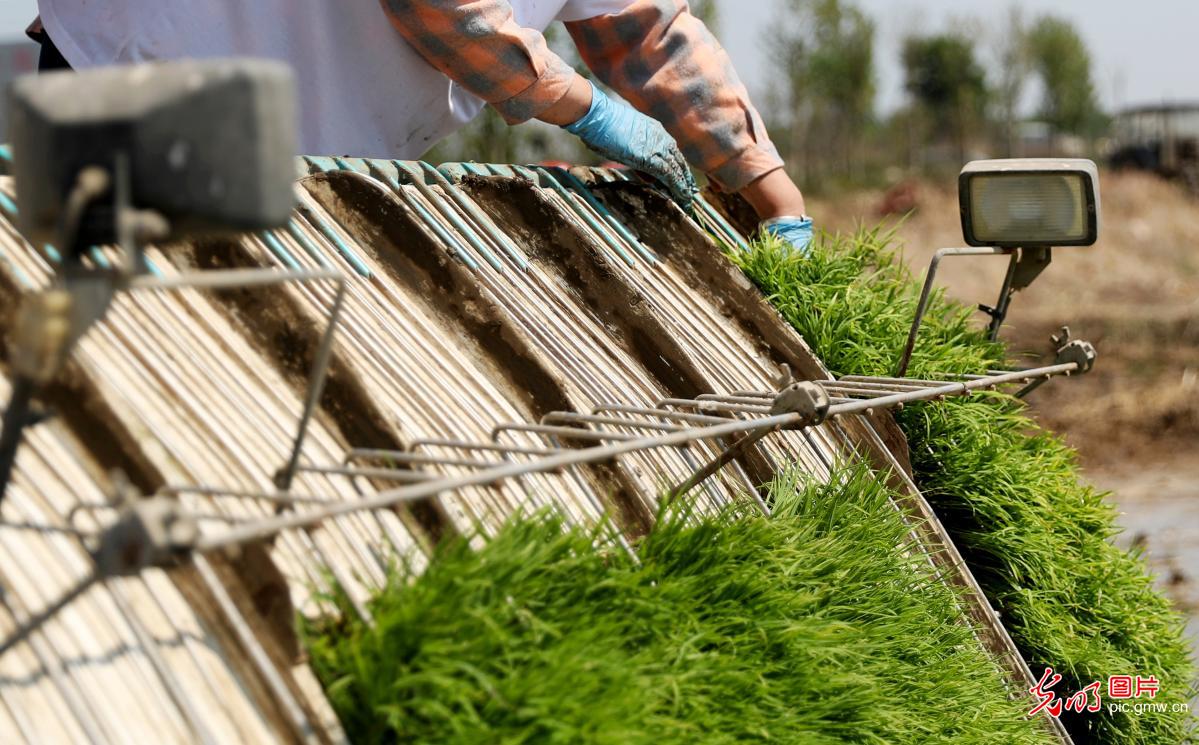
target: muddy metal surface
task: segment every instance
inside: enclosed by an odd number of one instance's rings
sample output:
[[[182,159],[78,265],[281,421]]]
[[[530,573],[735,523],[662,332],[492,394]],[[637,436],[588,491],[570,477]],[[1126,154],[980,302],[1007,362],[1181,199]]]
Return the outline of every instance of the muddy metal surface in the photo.
[[[658,193],[599,173],[591,189],[567,172],[460,166],[439,171],[423,164],[306,158],[296,188],[298,208],[287,228],[241,238],[148,250],[154,271],[168,280],[198,270],[267,268],[273,273],[334,269],[346,278],[343,313],[333,347],[328,382],[313,418],[292,490],[278,495],[272,479],[289,454],[307,378],[337,294],[330,279],[215,292],[146,290],[124,293],[78,347],[67,374],[45,397],[58,416],[30,431],[2,517],[41,525],[35,532],[0,523],[0,634],[6,634],[89,575],[88,554],[67,518],[81,504],[87,511],[81,526],[94,532],[116,519],[109,503],[124,480],[142,494],[174,490],[209,538],[280,515],[379,497],[398,485],[451,477],[594,444],[749,416],[783,384],[780,363],[803,379],[827,379],[823,366],[694,222]],[[618,456],[612,462],[459,490],[401,508],[354,511],[223,554],[94,586],[0,662],[0,742],[159,740],[338,742],[344,738],[300,652],[291,624],[295,611],[311,616],[329,611],[328,592],[338,586],[360,614],[396,560],[420,570],[434,542],[452,532],[483,539],[514,514],[549,508],[587,526],[613,514],[611,541],[627,548],[653,523],[664,488],[681,483],[728,445],[702,442]],[[839,461],[862,458],[887,474],[899,492],[917,546],[967,597],[965,611],[1019,690],[1029,673],[922,496],[906,477],[903,441],[887,412],[839,418],[817,428],[775,432],[696,490],[696,505],[711,512],[745,500],[767,510],[757,487],[785,464],[826,480]],[[13,184],[0,178],[0,321],[7,325],[20,295],[46,285],[55,269],[15,233]],[[755,394],[760,405],[721,410],[698,396]],[[573,426],[581,415],[609,420],[604,432]],[[123,257],[106,247],[89,259],[99,266]]]
[[[395,485],[386,479],[341,473],[352,447],[394,450],[446,457],[442,439],[488,440],[502,423],[535,423],[554,410],[589,411],[601,403],[652,405],[660,399],[773,387],[775,357],[814,371],[820,367],[793,335],[777,354],[745,331],[754,323],[775,324],[774,338],[787,336],[777,316],[736,322],[694,294],[663,263],[618,264],[570,218],[569,208],[520,185],[521,204],[547,210],[551,216],[510,214],[511,248],[480,231],[483,209],[471,214],[447,197],[445,183],[393,184],[355,174],[316,174],[297,191],[300,208],[288,228],[243,239],[148,252],[157,271],[168,278],[193,269],[336,267],[349,277],[344,323],[339,330],[328,387],[314,420],[293,492],[320,501],[353,501]],[[646,530],[662,487],[682,480],[718,451],[713,444],[624,457],[618,464],[544,475],[447,495],[429,504],[342,517],[223,559],[106,583],[89,590],[0,663],[0,742],[189,740],[200,741],[340,740],[340,733],[290,631],[292,613],[320,614],[330,578],[343,587],[360,608],[397,557],[419,567],[429,546],[448,531],[492,530],[513,513],[552,506],[573,521],[591,524],[610,511],[629,539]],[[206,534],[273,514],[271,503],[234,496],[235,491],[272,492],[272,476],[287,454],[310,364],[334,295],[330,283],[310,282],[240,292],[129,292],[81,344],[67,376],[47,397],[60,416],[32,430],[20,454],[4,517],[62,529],[73,507],[91,506],[79,527],[94,531],[114,518],[104,506],[116,487],[108,472],[118,468],[142,494],[169,487],[212,486],[218,494],[187,494],[185,507],[219,518],[202,523]],[[88,560],[78,536],[0,528],[4,572],[0,633],[5,633],[87,577]],[[704,486],[706,507],[717,510],[755,487],[776,462],[798,460],[818,479],[854,445],[841,436],[780,434],[725,476]],[[9,318],[20,294],[45,285],[54,270],[11,229],[15,201],[11,181],[0,182],[0,317]],[[507,447],[544,448],[559,444],[518,431],[501,434]],[[459,472],[468,466],[424,466],[418,461],[400,477]],[[497,217],[511,205],[479,195]],[[121,261],[105,248],[93,261]],[[621,304],[592,302],[602,296],[624,298]],[[709,261],[723,261],[709,243]]]

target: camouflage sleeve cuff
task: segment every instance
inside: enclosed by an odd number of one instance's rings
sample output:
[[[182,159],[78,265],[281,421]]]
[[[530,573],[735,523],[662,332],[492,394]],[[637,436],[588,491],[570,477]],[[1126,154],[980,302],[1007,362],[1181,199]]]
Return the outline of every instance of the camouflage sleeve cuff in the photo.
[[[540,116],[544,111],[560,101],[569,91],[576,74],[575,70],[557,55],[551,52],[547,55],[545,68],[537,79],[520,93],[501,101],[493,101],[489,103],[503,118],[510,125],[520,124]]]
[[[708,176],[718,183],[724,190],[734,192],[740,191],[758,179],[784,167],[784,163],[773,144],[768,142],[764,144],[756,144],[725,162],[707,171]]]

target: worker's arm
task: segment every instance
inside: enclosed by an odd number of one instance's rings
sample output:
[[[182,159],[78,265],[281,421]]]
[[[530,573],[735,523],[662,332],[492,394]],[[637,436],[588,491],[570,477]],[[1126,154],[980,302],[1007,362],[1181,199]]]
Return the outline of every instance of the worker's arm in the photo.
[[[397,31],[425,61],[496,109],[510,125],[536,118],[566,127],[603,155],[657,176],[683,204],[688,202],[694,187],[689,173],[681,164],[680,148],[657,121],[603,95],[549,49],[541,33],[518,25],[507,0],[381,0]],[[741,191],[764,217],[782,215],[795,208],[799,192],[784,174],[769,172],[783,166],[776,153],[771,167]],[[643,23],[647,16],[640,2],[630,2],[626,12],[572,25],[572,31],[605,31],[604,23],[618,23],[622,17]],[[718,51],[718,45],[699,22],[687,14]],[[740,168],[755,155],[739,151]],[[649,54],[650,43],[631,46]],[[679,60],[668,60],[668,68],[679,65]],[[768,139],[762,147],[773,152]],[[621,29],[606,29],[620,36]],[[684,26],[671,24],[676,32]],[[652,34],[652,24],[643,33]],[[682,30],[696,30],[694,24]],[[755,131],[766,132],[759,124]]]
[[[518,25],[510,4],[505,0],[381,0],[395,28],[428,63],[497,110],[510,125],[536,118],[565,127],[606,157],[649,173],[663,182],[683,205],[689,204],[695,191],[694,181],[676,142],[658,123],[622,103],[608,98],[549,49],[541,32]]]
[[[497,110],[510,125],[538,118],[561,103],[573,89],[576,105],[587,84],[567,63],[549,49],[542,34],[536,30],[522,27],[515,21],[511,5],[504,0],[381,0],[393,25],[410,46],[431,65]]]
[[[745,196],[763,220],[779,219],[763,226],[790,239],[804,232],[799,225],[806,213],[802,194],[783,169],[784,165],[726,52],[700,20],[691,14],[685,0],[632,0],[618,13],[566,23],[589,69],[637,108],[662,122],[679,143],[686,158],[725,188]]]

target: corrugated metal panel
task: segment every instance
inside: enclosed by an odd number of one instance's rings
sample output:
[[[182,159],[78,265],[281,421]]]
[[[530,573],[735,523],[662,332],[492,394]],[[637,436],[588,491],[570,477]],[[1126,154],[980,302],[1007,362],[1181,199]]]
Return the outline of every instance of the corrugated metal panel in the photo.
[[[335,268],[349,279],[326,392],[309,433],[293,493],[350,503],[395,485],[396,472],[353,475],[355,447],[406,452],[416,473],[458,473],[521,453],[468,450],[446,441],[499,442],[534,452],[558,446],[558,439],[521,430],[561,411],[612,418],[633,435],[665,425],[627,412],[673,399],[777,390],[780,364],[810,380],[828,373],[694,221],[657,193],[612,172],[455,165],[310,158],[301,163],[297,211],[287,228],[234,241],[212,241],[148,252],[156,272],[168,277],[197,268]],[[430,505],[343,516],[306,530],[284,532],[268,547],[270,561],[254,569],[244,556],[225,569],[198,558],[190,567],[105,582],[48,623],[32,641],[0,660],[0,736],[5,741],[248,741],[340,738],[308,670],[288,660],[288,605],[316,614],[330,575],[361,605],[396,557],[421,565],[425,548],[444,531],[492,530],[514,512],[552,506],[582,524],[612,512],[624,539],[648,528],[663,489],[684,480],[723,449],[718,442],[626,454],[613,466],[592,466],[442,494]],[[309,366],[335,295],[331,283],[314,282],[213,294],[195,290],[126,292],[76,350],[67,392],[55,395],[64,419],[33,429],[19,456],[17,479],[4,506],[5,518],[62,526],[72,506],[105,501],[101,466],[124,466],[143,489],[204,485],[223,493],[186,495],[189,509],[210,516],[205,533],[272,513],[274,504],[233,496],[234,491],[272,492],[272,475],[288,454]],[[869,419],[848,417],[811,429],[775,433],[698,493],[701,508],[716,511],[784,465],[798,463],[816,478],[827,479],[834,461],[858,453],[901,471]],[[78,538],[22,534],[0,527],[0,556],[8,625],[51,601],[89,569]],[[0,320],[11,313],[18,294],[45,285],[53,269],[0,216]],[[969,578],[933,520],[915,530],[950,572]],[[744,240],[704,204],[697,216],[731,245]],[[989,641],[1019,676],[1019,662],[1000,632]],[[14,211],[12,183],[0,178],[0,213]],[[982,623],[995,623],[981,597],[970,611]],[[705,412],[680,406],[679,417],[701,418]],[[913,488],[913,507],[933,517]],[[459,463],[424,464],[430,454]],[[94,261],[120,261],[107,248]]]

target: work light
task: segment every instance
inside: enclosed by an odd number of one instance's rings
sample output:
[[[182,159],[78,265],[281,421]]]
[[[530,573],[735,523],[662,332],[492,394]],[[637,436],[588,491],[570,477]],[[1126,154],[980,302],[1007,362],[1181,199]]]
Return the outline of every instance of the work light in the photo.
[[[1016,159],[975,161],[965,166],[959,178],[959,194],[964,238],[969,245],[1005,248],[1039,248],[1094,245],[1098,237],[1100,210],[1097,166],[1091,161],[1080,159]]]
[[[128,207],[154,211],[166,219],[167,239],[177,239],[205,233],[272,228],[286,223],[294,203],[292,184],[297,143],[296,106],[292,72],[280,62],[251,59],[212,59],[109,67],[20,77],[11,88],[13,167],[20,204],[20,229],[36,246],[57,241],[77,178],[90,167],[108,175],[111,196],[91,205],[87,215],[76,215],[82,245],[112,241],[116,221],[105,205],[112,205],[122,192]],[[58,250],[69,253],[74,246],[57,245]]]
[[[1051,264],[1053,247],[1093,245],[1098,239],[1100,216],[1098,169],[1092,161],[1083,159],[1012,159],[973,161],[964,167],[959,177],[959,199],[964,238],[969,247],[940,249],[930,263],[915,317],[897,367],[896,377],[906,376],[940,262],[949,257],[1007,256],[1009,264],[996,306],[979,305],[979,309],[991,317],[987,337],[996,340],[1015,293],[1030,286]],[[1063,333],[1060,345],[1055,339],[1055,349],[1060,359],[1080,346]]]
[[[23,296],[7,349],[12,387],[0,423],[0,500],[4,492],[35,394],[57,376],[76,342],[107,312],[118,290],[262,285],[285,281],[342,278],[308,272],[219,272],[154,276],[143,249],[146,245],[210,234],[278,228],[288,224],[295,197],[292,187],[297,136],[293,74],[287,66],[271,60],[211,59],[108,67],[21,77],[11,87],[13,167],[19,204],[19,229],[32,244],[41,248],[57,272],[49,287]],[[115,242],[125,251],[120,265],[92,252],[93,246]],[[323,383],[332,331],[322,341],[321,363],[310,389]],[[286,471],[288,480],[295,474],[300,437]],[[302,416],[300,431],[306,431],[312,406]],[[333,316],[339,311],[344,284],[340,284]]]

